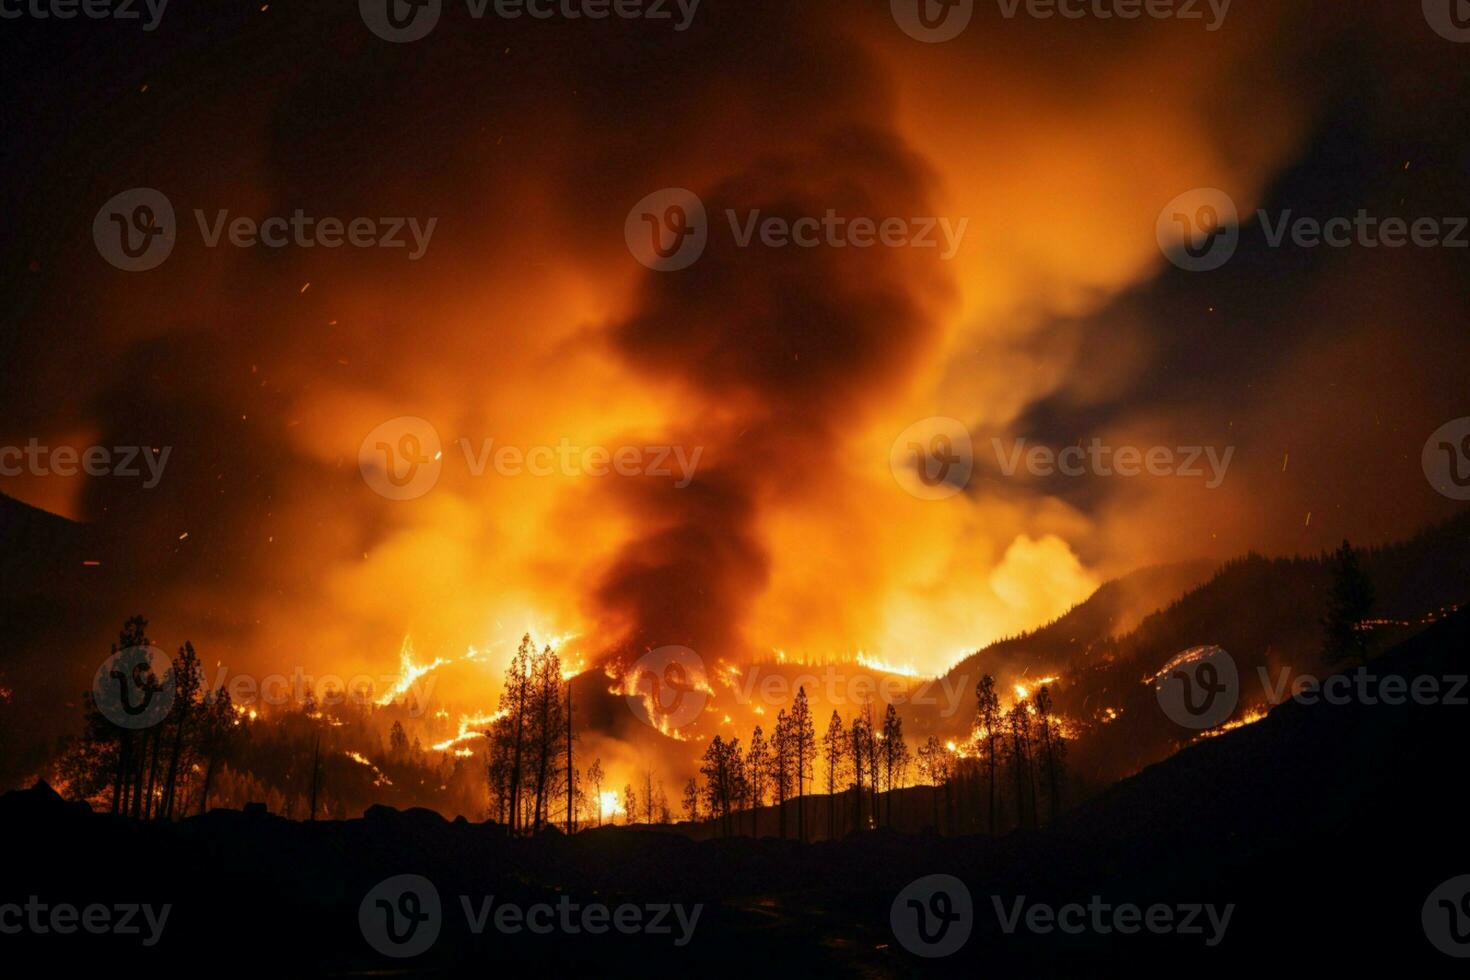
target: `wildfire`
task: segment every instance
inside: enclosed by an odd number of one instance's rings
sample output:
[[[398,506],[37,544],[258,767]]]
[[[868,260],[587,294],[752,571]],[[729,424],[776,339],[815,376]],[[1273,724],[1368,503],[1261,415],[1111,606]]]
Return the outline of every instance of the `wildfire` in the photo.
[[[920,672],[912,666],[892,664],[867,655],[859,650],[856,659],[857,664],[871,670],[901,676],[915,678],[920,676]]]
[[[1199,738],[1213,738],[1223,734],[1258,722],[1266,717],[1268,713],[1267,709],[1258,707],[1248,710],[1238,718],[1227,722],[1215,728],[1200,733]]]
[[[499,711],[487,714],[460,715],[457,734],[449,739],[433,744],[432,748],[436,751],[448,751],[463,742],[484,737],[484,729],[505,715],[505,711]],[[473,750],[467,747],[455,750],[454,754],[464,757],[473,754]]]
[[[602,791],[599,796],[601,813],[605,819],[609,819],[623,812],[619,795],[614,791]]]
[[[452,658],[436,658],[433,662],[426,664],[415,664],[414,653],[411,637],[406,634],[400,647],[400,675],[398,680],[381,696],[375,701],[378,706],[387,706],[410,690],[418,679],[441,666],[453,662]],[[470,647],[464,659],[474,659],[479,655],[474,647]]]
[[[374,786],[392,786],[392,781],[368,759],[359,752],[352,750],[347,750],[344,754],[349,758],[371,770],[374,775]]]
[[[1016,697],[1017,702],[1025,701],[1031,697],[1031,687],[1037,688],[1053,684],[1059,679],[1054,676],[1037,679],[1032,682],[1030,687],[1024,684],[1018,683],[1013,684],[1013,691]]]
[[[1155,685],[1162,679],[1183,668],[1195,663],[1209,659],[1224,651],[1217,646],[1204,645],[1189,648],[1168,661],[1159,671],[1142,679],[1144,684]]]
[[[561,634],[551,634],[533,627],[525,630],[531,637],[534,644],[538,647],[550,646],[554,650],[560,651],[565,645],[578,638],[581,634],[577,632],[573,632]]]
[[[663,665],[660,672],[644,666],[635,673],[631,668],[615,676],[616,684],[608,689],[610,693],[640,700],[643,708],[642,717],[661,733],[677,741],[689,741],[691,736],[681,731],[680,726],[671,723],[670,716],[687,696],[707,698],[714,693],[706,673],[696,661],[686,663],[676,658]],[[604,669],[609,676],[614,676],[614,668],[610,664]],[[714,712],[713,704],[707,704],[703,711]]]

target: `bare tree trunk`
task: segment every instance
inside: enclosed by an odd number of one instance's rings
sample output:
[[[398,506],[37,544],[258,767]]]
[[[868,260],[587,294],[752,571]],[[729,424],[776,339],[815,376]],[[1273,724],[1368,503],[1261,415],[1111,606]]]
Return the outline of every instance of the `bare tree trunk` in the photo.
[[[566,832],[569,837],[573,834],[575,828],[574,821],[574,814],[575,770],[573,766],[573,756],[572,737],[573,733],[572,714],[572,682],[570,678],[566,681],[567,692],[566,701],[566,728],[567,808]]]
[[[123,730],[119,739],[119,743],[112,798],[111,813],[116,816],[119,812],[126,813],[126,806],[125,785],[127,765],[131,751],[132,734],[130,730]]]
[[[315,741],[312,768],[312,774],[309,803],[309,822],[315,822],[317,810],[317,799],[320,751],[320,734],[318,734]]]
[[[183,748],[183,737],[187,713],[181,706],[176,727],[172,755],[166,781],[163,814],[166,819],[172,819],[175,794],[180,763],[180,759]]]
[[[209,796],[217,763],[217,753],[212,753],[207,764],[200,800],[199,814],[203,815],[207,810]]]

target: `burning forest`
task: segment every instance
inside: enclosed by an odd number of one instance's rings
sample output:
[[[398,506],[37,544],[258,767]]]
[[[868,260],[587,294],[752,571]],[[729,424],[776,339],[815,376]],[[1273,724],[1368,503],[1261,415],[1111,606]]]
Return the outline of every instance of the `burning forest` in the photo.
[[[1470,208],[1470,36],[1464,0],[1395,4],[1154,0],[812,0],[328,0],[242,5],[0,0],[4,120],[0,298],[0,826],[19,842],[0,884],[0,954],[20,962],[172,976],[207,965],[307,976],[587,973],[727,976],[751,962],[813,975],[946,975],[1332,974],[1377,956],[1419,976],[1447,975],[1470,951],[1470,874],[1452,785],[1464,736],[1470,589],[1470,338],[1464,264]]]

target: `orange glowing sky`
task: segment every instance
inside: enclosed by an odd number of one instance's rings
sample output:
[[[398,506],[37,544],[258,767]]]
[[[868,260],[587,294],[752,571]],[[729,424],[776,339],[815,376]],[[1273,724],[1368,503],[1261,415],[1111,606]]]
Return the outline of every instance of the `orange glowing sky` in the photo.
[[[6,481],[4,491],[57,512],[96,520],[121,514],[140,540],[129,605],[144,606],[167,638],[190,636],[213,658],[258,671],[280,665],[392,675],[406,633],[425,662],[481,651],[486,704],[521,633],[564,638],[564,652],[585,665],[623,644],[702,643],[711,655],[865,656],[932,674],[988,642],[1054,619],[1109,577],[1150,561],[1233,553],[1258,544],[1262,527],[1298,529],[1305,506],[1273,506],[1239,483],[1210,494],[1183,480],[1145,480],[1094,507],[1025,486],[982,482],[942,502],[910,496],[889,468],[897,434],[931,415],[963,419],[983,455],[992,435],[1016,438],[1028,407],[1049,396],[1082,408],[1119,398],[1155,358],[1155,336],[1141,327],[1105,338],[1106,359],[1085,339],[1089,316],[1166,271],[1154,234],[1159,207],[1187,187],[1224,187],[1247,211],[1300,150],[1319,98],[1312,84],[1263,69],[1310,16],[1271,8],[1234,11],[1238,29],[1202,38],[1177,24],[1140,22],[1111,46],[1021,23],[950,45],[915,45],[879,11],[816,14],[695,35],[699,66],[659,63],[669,89],[614,127],[598,109],[628,78],[614,54],[585,51],[586,65],[534,38],[489,55],[441,49],[432,66],[376,65],[368,92],[310,65],[304,79],[262,79],[181,108],[141,157],[105,181],[167,186],[187,223],[191,206],[260,215],[299,205],[321,214],[434,214],[439,230],[425,258],[298,250],[279,256],[181,246],[159,275],[102,277],[91,295],[53,300],[47,315],[94,323],[101,356],[68,354],[44,435],[71,443],[145,433],[158,418],[189,419],[173,463],[177,477],[147,500],[60,478]],[[959,253],[800,256],[794,272],[751,256],[690,294],[634,262],[622,240],[626,211],[647,192],[692,187],[708,200],[968,219]],[[505,446],[681,444],[703,450],[696,485],[661,497],[614,475],[472,476],[457,441]],[[444,441],[444,473],[430,494],[403,502],[377,498],[356,472],[361,441],[383,422],[406,414],[430,420]],[[1198,406],[1140,406],[1083,437],[1146,445],[1201,441]],[[1274,418],[1270,393],[1286,391],[1302,360],[1262,367],[1259,397],[1239,406],[1240,426],[1280,425],[1299,444],[1319,422]],[[101,366],[135,356],[146,408],[125,403]],[[722,622],[653,636],[706,601]],[[353,39],[338,50],[343,60],[402,57]],[[677,541],[684,563],[654,574],[661,542]],[[764,314],[795,290],[807,306]],[[1232,86],[1252,88],[1249,116]]]

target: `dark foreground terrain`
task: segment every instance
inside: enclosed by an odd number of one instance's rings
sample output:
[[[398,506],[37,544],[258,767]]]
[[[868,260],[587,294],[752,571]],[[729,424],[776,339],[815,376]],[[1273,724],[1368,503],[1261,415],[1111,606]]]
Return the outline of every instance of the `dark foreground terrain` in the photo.
[[[449,822],[430,812],[375,809],[356,821],[307,823],[221,810],[171,825],[143,824],[93,813],[40,787],[0,798],[5,848],[0,903],[89,906],[171,905],[155,943],[142,912],[134,935],[40,932],[30,927],[0,935],[0,946],[39,955],[38,963],[153,976],[199,972],[308,975],[668,976],[833,975],[1097,976],[1302,976],[1388,963],[1405,977],[1464,976],[1465,964],[1431,945],[1422,916],[1432,892],[1449,879],[1470,873],[1465,801],[1470,712],[1461,704],[1368,705],[1356,698],[1346,705],[1284,703],[1258,724],[1208,739],[1131,778],[1039,833],[957,838],[878,833],[807,846],[770,839],[693,840],[674,834],[616,828],[508,842],[495,825]],[[1002,928],[995,900],[1009,913],[1023,895],[1024,905],[1081,903],[1235,907],[1220,937],[1201,912],[1199,934],[1035,931]],[[957,952],[937,960],[915,957],[894,937],[889,908],[909,882],[934,873],[962,879],[973,901],[973,931]],[[687,931],[673,912],[661,913],[667,933],[498,931],[493,916],[478,934],[471,923],[492,895],[492,907],[561,905],[663,905],[704,906]],[[440,900],[437,938],[411,959],[381,955],[365,935],[359,911],[380,881],[406,873],[428,878]],[[1374,661],[1367,673],[1373,684],[1389,676],[1440,678],[1439,691],[1465,697],[1450,678],[1470,673],[1470,617],[1462,612]],[[368,899],[366,922],[401,914],[396,938],[415,935],[404,924],[430,914],[419,898],[406,905],[396,894],[382,906]],[[1460,930],[1470,955],[1470,906],[1433,912]],[[7,930],[29,912],[0,913]],[[931,914],[951,914],[954,904],[929,904]]]

